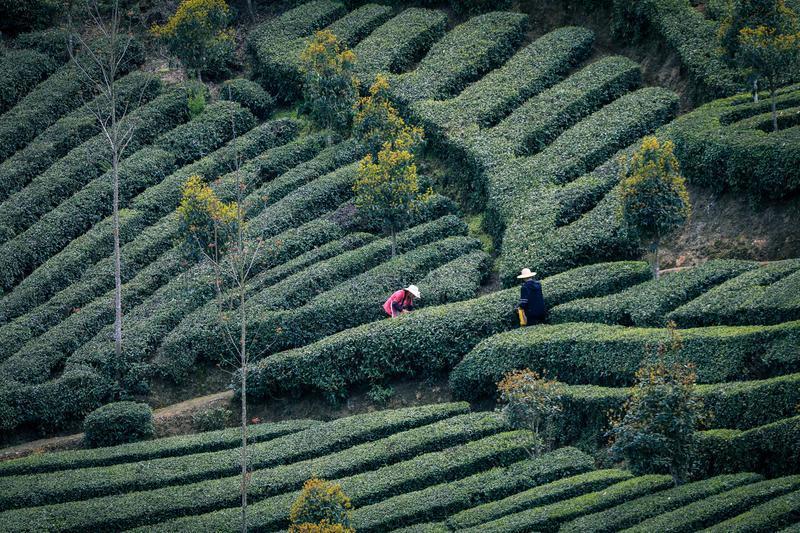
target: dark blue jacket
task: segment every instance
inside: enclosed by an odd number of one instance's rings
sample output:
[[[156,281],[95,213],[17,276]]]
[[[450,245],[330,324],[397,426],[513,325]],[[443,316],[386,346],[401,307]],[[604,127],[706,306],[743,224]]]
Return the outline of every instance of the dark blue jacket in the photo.
[[[546,312],[541,285],[539,281],[533,279],[529,279],[522,284],[519,307],[524,310],[529,320],[534,319],[544,319]]]

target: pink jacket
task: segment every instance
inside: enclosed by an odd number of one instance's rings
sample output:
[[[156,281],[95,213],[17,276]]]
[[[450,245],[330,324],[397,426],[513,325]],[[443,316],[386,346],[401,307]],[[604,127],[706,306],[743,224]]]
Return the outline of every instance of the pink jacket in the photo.
[[[383,309],[389,316],[394,317],[398,316],[402,310],[406,309],[409,310],[413,308],[413,303],[412,296],[403,289],[400,289],[392,294],[383,305]]]

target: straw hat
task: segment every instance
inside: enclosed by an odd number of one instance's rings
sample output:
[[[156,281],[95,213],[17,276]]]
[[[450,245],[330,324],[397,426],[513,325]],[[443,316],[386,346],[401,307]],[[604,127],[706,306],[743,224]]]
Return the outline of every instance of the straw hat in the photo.
[[[414,297],[419,298],[421,297],[419,288],[415,285],[411,285],[404,289],[411,293]]]
[[[522,273],[516,277],[519,279],[526,279],[530,278],[535,277],[537,273],[536,272],[532,272],[529,268],[525,268],[520,272]]]

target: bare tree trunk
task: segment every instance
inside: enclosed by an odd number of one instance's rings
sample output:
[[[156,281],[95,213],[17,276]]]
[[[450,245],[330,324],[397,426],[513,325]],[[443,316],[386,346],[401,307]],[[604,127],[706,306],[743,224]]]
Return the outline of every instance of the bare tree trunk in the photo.
[[[775,84],[771,80],[770,85],[771,111],[772,115],[772,123],[774,132],[778,132],[778,126],[776,106],[776,99],[775,97],[776,93]]]
[[[114,294],[115,313],[114,335],[115,347],[115,357],[118,365],[121,364],[122,356],[122,297],[121,266],[120,235],[119,208],[119,167],[118,154],[114,153],[113,158],[113,241],[115,296]]]
[[[653,255],[651,267],[652,267],[653,279],[659,279],[660,275],[660,268],[659,251],[660,239],[656,239],[653,243],[651,249],[652,255]]]
[[[754,103],[758,103],[759,99],[758,92],[758,78],[754,78],[753,83],[753,91]]]
[[[247,3],[247,8],[249,16],[251,20],[251,22],[255,22],[255,15],[252,0],[247,0],[246,5]]]
[[[247,402],[246,398],[247,390],[247,375],[248,369],[247,365],[246,336],[245,288],[243,282],[239,287],[240,329],[241,371],[241,418],[242,440],[241,461],[242,465],[241,496],[241,532],[246,533],[247,529],[248,477],[247,429]]]

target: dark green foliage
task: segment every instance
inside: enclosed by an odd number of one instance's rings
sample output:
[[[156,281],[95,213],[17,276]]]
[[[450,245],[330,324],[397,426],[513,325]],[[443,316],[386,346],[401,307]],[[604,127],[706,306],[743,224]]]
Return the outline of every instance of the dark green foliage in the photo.
[[[487,0],[450,0],[451,7],[459,16],[480,14],[484,12],[510,8],[512,3],[510,0],[497,0],[493,1]]]
[[[297,391],[306,388],[316,389],[334,395],[343,395],[351,385],[370,381],[375,375],[383,377],[427,375],[450,368],[483,338],[512,328],[515,324],[514,306],[520,292],[516,289],[509,289],[472,300],[420,309],[397,319],[385,319],[342,332],[305,347],[280,353],[264,359],[253,365],[250,372],[248,393],[256,397],[265,396],[274,391]],[[546,303],[552,305],[590,294],[605,294],[641,281],[650,275],[644,263],[620,263],[589,266],[543,281]]]
[[[12,43],[13,47],[19,49],[32,49],[42,53],[58,61],[62,62],[69,59],[68,46],[69,31],[61,27],[54,27],[46,29],[19,34],[15,38]]]
[[[566,533],[575,533],[590,530],[597,533],[609,533],[633,526],[644,520],[676,509],[701,499],[762,480],[760,475],[749,473],[718,476],[710,479],[687,484],[633,500],[611,508],[607,510],[591,514],[578,518],[563,525],[559,531]]]
[[[799,473],[800,459],[797,443],[800,439],[800,415],[747,430],[729,430],[723,429],[700,432],[697,440],[698,456],[697,460],[698,466],[694,475],[700,477],[716,474],[747,470],[759,472],[771,477],[773,476]]]
[[[679,118],[665,130],[665,134],[675,142],[676,148],[675,152],[681,162],[685,175],[690,182],[720,190],[726,188],[744,192],[758,199],[777,199],[788,196],[800,189],[800,128],[790,127],[772,133],[771,126],[765,130],[742,119],[757,116],[769,111],[770,101],[766,97],[754,104],[749,94],[742,94],[730,98],[714,101]],[[800,86],[795,85],[778,90],[775,103],[779,110],[789,107],[796,107],[800,101]]]
[[[84,422],[85,441],[89,447],[95,447],[112,446],[152,438],[155,431],[153,421],[152,409],[146,404],[129,401],[123,401],[104,405],[89,414]]]
[[[649,281],[616,294],[598,298],[577,300],[557,307],[551,310],[549,320],[554,323],[573,322],[597,322],[611,324],[646,326],[665,326],[667,314],[681,305],[694,299],[716,286],[747,271],[757,268],[757,264],[753,262],[730,260],[713,260],[699,266],[667,275],[659,279]]]
[[[424,302],[426,306],[438,305],[465,300],[476,297],[479,289],[490,273],[491,257],[483,251],[475,251],[457,258],[431,271],[418,284],[424,296]]]
[[[649,519],[639,523],[628,530],[632,533],[642,533],[655,531],[684,532],[696,531],[718,523],[730,517],[734,516],[751,507],[800,488],[800,476],[790,476],[782,478],[774,479],[753,483],[694,502],[685,506]]]
[[[629,328],[596,324],[569,323],[552,326],[541,326],[504,333],[487,339],[468,354],[450,375],[451,387],[456,397],[469,398],[490,394],[504,373],[513,369],[526,368],[537,371],[547,370],[549,375],[571,384],[631,385],[636,371],[644,361],[654,361],[654,354],[648,355],[646,349],[668,339],[667,329]],[[738,379],[767,377],[799,371],[800,363],[796,347],[800,333],[800,321],[775,326],[753,327],[712,327],[681,330],[683,345],[675,358],[696,364],[699,383],[715,383]]]
[[[13,461],[6,461],[0,464],[0,476],[15,476],[23,474],[40,474],[51,472],[135,462],[158,458],[180,456],[236,448],[241,445],[241,431],[238,427],[194,434],[169,437],[138,443],[134,443],[97,450],[74,450],[33,455]],[[308,429],[321,423],[313,420],[298,419],[253,425],[248,426],[248,439],[251,444],[262,442]]]
[[[7,51],[0,59],[0,114],[11,108],[37,84],[48,76],[59,66],[54,60],[43,54],[34,50]]]
[[[356,76],[366,84],[372,81],[377,74],[389,72],[394,73],[402,72],[430,48],[433,43],[443,35],[447,27],[447,16],[439,10],[411,8],[405,10],[379,27],[353,48],[357,58],[355,68]]]
[[[482,127],[492,126],[517,108],[523,102],[561,79],[568,69],[587,56],[594,42],[594,34],[588,29],[577,27],[563,27],[546,34],[518,52],[503,65],[467,87],[457,97],[443,101],[425,100],[412,105],[412,112],[423,124],[427,134],[441,135],[451,129],[476,124]]]
[[[11,110],[0,117],[0,162],[21,148],[61,117],[83,104],[90,91],[84,75],[80,73],[74,64],[68,62],[30,92]],[[123,62],[119,67],[119,74],[123,75],[143,62],[144,58],[144,51],[140,42],[133,40],[128,48]]]
[[[717,533],[725,532],[756,531],[774,531],[777,527],[800,522],[800,489],[775,498],[752,508],[748,511],[713,526],[708,531]]]
[[[528,16],[511,12],[494,12],[475,17],[457,26],[432,46],[428,53],[412,72],[390,78],[391,93],[397,104],[402,108],[406,108],[413,102],[424,99],[444,99],[455,95],[469,83],[478,79],[492,68],[511,56],[524,35],[528,20]]]
[[[4,200],[9,196],[26,185],[37,175],[45,170],[72,149],[100,132],[100,127],[93,112],[97,105],[102,105],[104,97],[99,96],[74,111],[62,117],[23,148],[0,164],[0,199]],[[118,101],[118,113],[126,109],[131,112],[158,96],[162,88],[160,80],[151,74],[136,71],[123,77],[115,82]]]
[[[526,492],[539,491],[538,503],[549,503],[570,494],[578,494],[609,485],[618,480],[629,478],[629,474],[617,471],[615,476],[607,471],[598,476],[595,472],[574,478],[568,477],[588,471],[592,465],[589,457],[572,448],[565,448],[503,468],[496,468],[454,481],[395,496],[369,506],[356,509],[352,515],[352,525],[360,532],[393,530],[402,526],[422,521],[441,518],[467,508],[476,507],[479,502],[491,502],[532,486],[539,486]],[[448,525],[457,530],[465,524],[455,520],[448,520]],[[558,485],[561,490],[552,490],[551,485]],[[493,506],[493,502],[477,508]]]
[[[46,26],[59,14],[59,3],[54,0],[28,0],[21,2],[14,0],[2,0],[0,3],[0,31],[13,33]]]
[[[712,289],[668,314],[666,318],[677,323],[679,327],[690,327],[717,324],[742,325],[751,324],[775,324],[800,319],[800,260],[787,260],[776,262],[742,274]]]
[[[238,103],[249,110],[257,117],[263,120],[271,113],[275,105],[275,100],[273,96],[268,93],[259,85],[245,78],[238,78],[226,81],[221,85],[219,95],[220,99],[225,100],[230,100]]]
[[[560,524],[587,513],[606,509],[669,487],[673,483],[668,476],[648,475],[622,481],[602,490],[543,506],[525,510],[463,530],[471,532],[501,532],[505,533],[535,531],[557,531]]]

